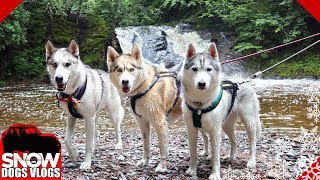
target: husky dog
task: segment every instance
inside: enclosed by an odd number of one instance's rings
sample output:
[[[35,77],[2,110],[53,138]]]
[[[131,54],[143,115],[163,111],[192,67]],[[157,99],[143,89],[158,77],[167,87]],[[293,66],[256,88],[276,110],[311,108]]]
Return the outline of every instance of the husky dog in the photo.
[[[144,61],[140,47],[136,44],[134,44],[130,54],[119,55],[114,48],[108,47],[107,55],[109,70],[110,68],[110,78],[112,82],[117,88],[121,96],[130,97],[131,107],[141,131],[143,139],[144,153],[142,160],[137,163],[138,166],[143,166],[148,164],[150,159],[150,125],[155,129],[158,139],[160,148],[161,160],[155,170],[157,172],[162,172],[166,171],[167,145],[167,122],[174,121],[182,117],[181,104],[181,99],[179,98],[180,86],[176,78],[175,73],[170,72],[166,69],[159,66],[155,66],[144,63]]]
[[[222,90],[221,77],[221,68],[216,45],[213,43],[208,46],[208,52],[201,53],[197,53],[193,45],[189,44],[184,64],[181,72],[182,90],[182,104],[183,118],[186,123],[190,150],[190,165],[186,173],[187,174],[195,177],[197,168],[197,138],[198,130],[205,132],[209,135],[211,142],[211,148],[212,172],[209,179],[221,179],[220,174],[220,147],[222,128],[228,136],[231,142],[231,148],[229,160],[233,159],[236,151],[237,141],[234,132],[234,125],[237,119],[240,119],[245,125],[249,138],[250,144],[250,155],[247,167],[254,167],[256,164],[256,142],[261,134],[261,124],[259,114],[259,102],[256,93],[250,84],[244,83],[238,86],[237,94],[233,96],[229,90]]]
[[[120,126],[122,120],[124,116],[124,111],[121,105],[121,100],[117,90],[110,81],[109,76],[107,73],[97,69],[91,69],[85,66],[80,59],[79,52],[79,46],[73,38],[67,48],[56,48],[49,39],[45,45],[46,51],[46,56],[47,70],[50,76],[51,81],[53,85],[59,92],[57,96],[61,107],[66,113],[68,117],[65,138],[65,144],[70,157],[72,161],[76,162],[78,155],[75,147],[72,143],[72,135],[74,131],[77,120],[76,118],[85,118],[86,139],[85,158],[80,167],[80,169],[86,170],[91,168],[92,157],[97,137],[97,122],[99,118],[100,111],[104,108],[106,108],[110,118],[114,124],[116,132],[116,149],[122,149],[122,144]]]

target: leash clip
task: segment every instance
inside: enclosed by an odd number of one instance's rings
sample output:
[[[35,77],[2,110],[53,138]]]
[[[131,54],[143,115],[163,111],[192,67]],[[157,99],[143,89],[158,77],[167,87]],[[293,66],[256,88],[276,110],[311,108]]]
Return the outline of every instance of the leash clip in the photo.
[[[201,115],[201,110],[199,109],[197,113],[199,115]]]

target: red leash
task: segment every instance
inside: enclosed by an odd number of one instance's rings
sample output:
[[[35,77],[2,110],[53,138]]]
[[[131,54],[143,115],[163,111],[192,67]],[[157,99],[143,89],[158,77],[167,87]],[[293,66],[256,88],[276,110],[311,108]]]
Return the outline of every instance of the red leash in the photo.
[[[290,42],[277,46],[267,49],[254,53],[247,55],[236,58],[229,60],[227,60],[220,63],[222,64],[226,64],[232,62],[238,61],[243,59],[246,58],[253,56],[258,55],[262,53],[270,51],[276,49],[292,44],[308,39],[316,36],[320,35],[320,33],[316,33],[316,34],[309,36],[296,40]]]

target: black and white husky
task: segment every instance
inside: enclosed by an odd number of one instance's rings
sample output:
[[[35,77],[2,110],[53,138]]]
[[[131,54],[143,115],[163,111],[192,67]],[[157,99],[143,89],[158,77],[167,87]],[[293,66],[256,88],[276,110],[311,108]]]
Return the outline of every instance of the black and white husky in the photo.
[[[66,113],[68,115],[65,139],[65,144],[71,160],[75,162],[77,161],[78,154],[76,149],[72,142],[72,135],[74,131],[77,120],[76,118],[85,118],[86,139],[85,158],[79,168],[86,170],[91,168],[92,156],[94,150],[97,137],[97,122],[99,118],[100,111],[105,108],[106,108],[110,118],[114,124],[116,132],[116,149],[122,148],[120,125],[124,115],[124,111],[121,105],[121,100],[116,88],[114,86],[110,81],[109,76],[106,72],[100,70],[88,68],[81,62],[79,54],[79,47],[75,40],[72,40],[67,48],[55,48],[52,43],[49,39],[45,45],[46,51],[46,56],[47,70],[50,76],[51,81],[54,87],[59,91],[58,98],[61,107]]]
[[[256,164],[256,141],[261,135],[261,123],[259,115],[259,102],[256,94],[250,83],[244,83],[229,90],[224,90],[221,80],[221,68],[216,45],[213,43],[208,46],[208,51],[203,53],[197,53],[193,45],[189,44],[184,64],[182,70],[182,105],[183,117],[187,127],[190,150],[190,165],[186,173],[192,176],[196,176],[197,164],[197,140],[198,130],[206,132],[210,136],[211,146],[212,173],[208,179],[221,179],[220,174],[220,147],[222,130],[227,134],[231,142],[231,148],[229,160],[233,160],[236,150],[237,142],[234,131],[234,124],[239,118],[244,123],[248,134],[250,145],[250,153],[247,167],[254,167]]]

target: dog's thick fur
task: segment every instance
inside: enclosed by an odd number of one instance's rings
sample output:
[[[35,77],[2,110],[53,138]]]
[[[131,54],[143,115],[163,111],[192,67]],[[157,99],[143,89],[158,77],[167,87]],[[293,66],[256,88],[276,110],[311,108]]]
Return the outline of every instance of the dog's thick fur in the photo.
[[[202,128],[196,128],[193,123],[192,111],[187,107],[186,103],[195,109],[204,109],[210,106],[211,103],[217,99],[221,86],[221,68],[217,50],[215,44],[213,43],[209,45],[208,52],[202,53],[197,53],[193,45],[189,44],[185,61],[182,70],[182,104],[183,118],[186,123],[189,141],[190,153],[190,165],[186,173],[192,176],[196,176],[197,164],[197,138],[198,130],[206,132],[209,135],[211,143],[211,150],[212,172],[209,179],[221,179],[220,174],[220,146],[222,129],[227,134],[231,142],[231,148],[229,160],[233,159],[236,151],[237,141],[234,132],[234,124],[239,118],[245,125],[250,143],[250,151],[249,160],[247,164],[248,167],[254,167],[256,163],[256,142],[261,134],[261,123],[259,115],[259,102],[256,93],[250,84],[246,83],[239,85],[239,89],[233,106],[229,116],[228,111],[231,104],[231,93],[228,91],[223,91],[223,95],[221,101],[215,109],[207,113],[202,114],[201,118]]]
[[[156,172],[162,172],[166,171],[167,145],[167,121],[173,121],[182,117],[181,105],[181,101],[180,97],[174,107],[172,107],[177,94],[177,88],[175,78],[171,77],[163,77],[143,96],[141,98],[137,99],[135,108],[138,115],[135,116],[141,131],[143,139],[144,152],[143,159],[137,163],[138,166],[147,165],[150,159],[150,125],[155,129],[159,142],[161,158],[160,162],[156,168]],[[167,69],[150,65],[145,63],[139,46],[135,43],[130,54],[119,55],[114,48],[108,46],[108,64],[110,71],[110,78],[112,82],[117,88],[121,96],[131,97],[139,93],[145,92],[151,85],[154,82],[156,73],[169,71]],[[167,116],[166,113],[172,108],[172,110]]]
[[[85,120],[86,146],[85,158],[79,168],[86,170],[91,168],[92,156],[95,146],[97,136],[97,122],[99,118],[100,111],[105,108],[109,114],[110,118],[114,124],[116,132],[116,148],[118,149],[122,148],[120,125],[124,115],[124,111],[121,105],[121,99],[116,89],[110,81],[108,74],[100,70],[88,68],[81,61],[79,55],[79,47],[75,40],[71,40],[70,44],[68,48],[55,48],[50,40],[48,40],[45,46],[46,50],[46,56],[47,70],[50,76],[51,81],[54,87],[59,91],[69,95],[73,94],[76,90],[84,84],[86,77],[87,79],[87,86],[80,103],[78,106],[78,112],[82,115]],[[78,156],[77,151],[74,145],[72,145],[72,135],[74,131],[77,120],[69,112],[66,102],[60,102],[60,106],[68,116],[65,139],[65,144],[71,160],[76,162]]]

